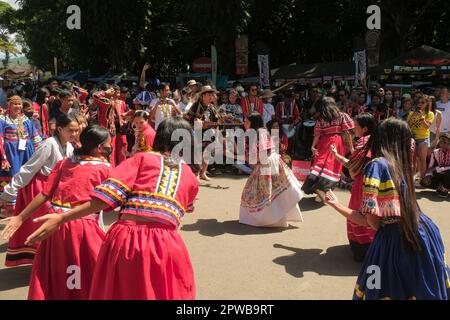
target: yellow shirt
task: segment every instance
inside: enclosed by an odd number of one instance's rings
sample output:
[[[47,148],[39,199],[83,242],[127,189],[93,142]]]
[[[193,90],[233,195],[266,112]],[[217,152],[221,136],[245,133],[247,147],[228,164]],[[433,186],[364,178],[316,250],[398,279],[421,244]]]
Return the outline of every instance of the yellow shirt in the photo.
[[[432,124],[434,120],[435,116],[433,112],[429,112],[427,115],[426,113],[421,111],[420,113],[416,112],[412,112],[408,115],[407,120],[408,123],[416,140],[420,140],[429,139],[430,137],[430,129],[425,127],[421,120],[422,117],[424,116],[427,123]]]

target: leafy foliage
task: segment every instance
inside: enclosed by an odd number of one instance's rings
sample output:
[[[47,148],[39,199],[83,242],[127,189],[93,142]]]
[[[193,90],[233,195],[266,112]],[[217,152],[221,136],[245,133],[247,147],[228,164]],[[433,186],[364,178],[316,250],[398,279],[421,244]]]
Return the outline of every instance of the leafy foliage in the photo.
[[[219,72],[234,75],[235,66],[235,40],[238,34],[248,34],[250,41],[250,70],[256,71],[256,58],[257,44],[262,42],[269,47],[272,67],[297,62],[301,63],[348,60],[352,57],[354,38],[363,38],[366,31],[367,6],[378,3],[382,10],[382,60],[391,58],[408,49],[426,44],[450,51],[450,17],[446,0],[406,0],[402,1],[380,0],[215,0],[132,0],[128,1],[118,0],[101,1],[83,0],[19,0],[21,8],[5,19],[0,17],[0,25],[19,32],[26,44],[26,52],[29,59],[40,68],[52,69],[53,57],[58,57],[65,69],[88,69],[92,71],[103,72],[108,70],[137,72],[146,61],[151,64],[154,72],[166,76],[185,71],[195,58],[209,55],[212,43],[217,47],[219,56]],[[82,12],[82,29],[70,31],[66,26],[67,15],[66,8],[71,4],[79,5]]]

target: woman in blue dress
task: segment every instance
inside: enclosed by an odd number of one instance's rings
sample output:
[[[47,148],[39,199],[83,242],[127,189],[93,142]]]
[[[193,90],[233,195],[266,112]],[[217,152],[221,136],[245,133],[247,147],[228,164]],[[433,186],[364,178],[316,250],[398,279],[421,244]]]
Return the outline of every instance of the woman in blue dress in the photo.
[[[450,296],[449,268],[446,264],[444,245],[438,228],[421,210],[417,201],[414,186],[413,153],[414,148],[411,131],[403,120],[388,119],[381,124],[368,144],[367,153],[371,149],[374,160],[365,167],[363,198],[360,210],[354,211],[343,206],[332,192],[328,193],[326,199],[328,204],[354,223],[375,229],[378,233],[366,256],[354,293],[354,300],[448,300]]]
[[[42,139],[33,124],[23,113],[23,106],[22,99],[18,96],[14,96],[8,99],[8,108],[6,112],[0,116],[0,134],[3,138],[3,146],[5,155],[10,165],[10,170],[1,170],[0,175],[0,192],[3,192],[4,187],[11,181],[13,176],[19,172],[22,165],[26,163],[32,156],[37,148],[41,144]]]

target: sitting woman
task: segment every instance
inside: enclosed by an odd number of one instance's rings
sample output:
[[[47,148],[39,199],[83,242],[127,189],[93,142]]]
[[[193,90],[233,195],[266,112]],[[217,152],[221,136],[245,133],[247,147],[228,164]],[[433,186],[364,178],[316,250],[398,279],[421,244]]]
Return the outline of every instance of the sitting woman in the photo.
[[[440,136],[438,144],[439,148],[434,151],[431,156],[429,167],[426,177],[422,181],[422,185],[430,188],[437,189],[437,193],[440,197],[444,198],[448,198],[449,194],[450,184],[450,133],[445,133]]]

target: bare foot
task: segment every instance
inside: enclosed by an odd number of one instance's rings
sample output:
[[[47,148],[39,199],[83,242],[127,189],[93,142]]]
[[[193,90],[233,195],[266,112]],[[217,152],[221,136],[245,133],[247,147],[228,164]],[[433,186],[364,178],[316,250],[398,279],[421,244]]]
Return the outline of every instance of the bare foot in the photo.
[[[316,202],[320,202],[317,200],[320,199],[321,201],[321,202],[325,203],[326,196],[325,192],[324,192],[321,190],[317,190],[316,192],[318,196],[316,200]]]
[[[205,174],[204,174],[200,176],[200,179],[206,181],[211,181],[211,179]]]

